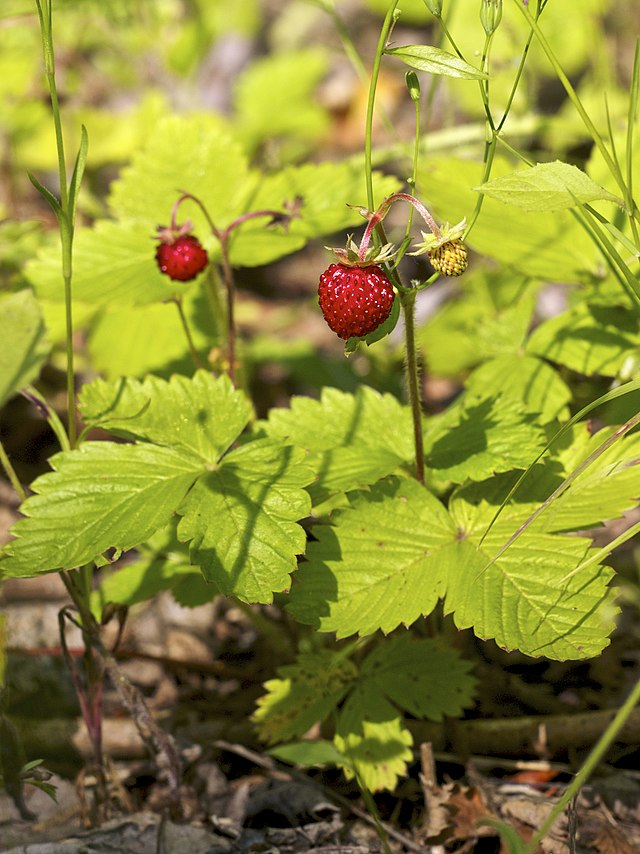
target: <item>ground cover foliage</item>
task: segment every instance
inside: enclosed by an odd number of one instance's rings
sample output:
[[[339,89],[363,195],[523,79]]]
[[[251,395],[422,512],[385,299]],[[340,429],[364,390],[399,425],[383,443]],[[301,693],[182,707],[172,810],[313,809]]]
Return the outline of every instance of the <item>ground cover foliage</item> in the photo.
[[[53,4],[12,1],[2,13],[1,95],[5,199],[0,201],[1,328],[0,401],[5,408],[2,468],[22,503],[0,558],[1,580],[61,572],[85,643],[82,709],[98,758],[103,669],[115,680],[115,660],[101,640],[102,625],[164,592],[191,609],[224,595],[254,615],[257,633],[265,629],[262,605],[279,615],[268,630],[286,636],[254,708],[242,711],[273,756],[294,765],[339,768],[376,812],[371,793],[394,792],[412,770],[415,722],[481,716],[478,649],[487,641],[514,656],[557,662],[597,660],[606,655],[624,603],[637,607],[637,560],[633,548],[640,484],[640,323],[637,103],[640,63],[632,34],[640,24],[635,6],[606,0],[478,0],[426,0],[323,2],[158,3],[143,9],[115,1]],[[323,247],[363,237],[377,249],[392,241],[399,254],[381,261],[396,290],[394,310],[379,331],[344,345],[323,324],[316,297],[318,276],[333,260]],[[154,262],[156,228],[174,221],[177,209],[208,253],[209,267],[191,282],[170,281]],[[459,279],[439,276],[429,262],[433,245],[419,214],[423,203],[440,225],[444,247],[461,236],[471,261]],[[25,449],[11,413],[20,393],[47,430],[47,451]],[[177,774],[167,797],[176,813],[181,762],[159,729],[150,739]],[[4,784],[19,791],[33,769],[5,761]],[[631,712],[639,689],[634,682],[609,700]],[[11,645],[10,623],[0,619],[0,677]],[[499,829],[512,853],[526,845],[505,826]],[[139,706],[126,706],[140,724]]]

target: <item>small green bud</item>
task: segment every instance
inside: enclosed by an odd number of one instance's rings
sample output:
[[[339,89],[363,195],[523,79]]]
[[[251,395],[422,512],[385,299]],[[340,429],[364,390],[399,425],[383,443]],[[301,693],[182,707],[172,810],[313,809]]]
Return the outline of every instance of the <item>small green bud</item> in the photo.
[[[425,4],[429,10],[436,18],[440,18],[442,13],[443,4],[443,0],[424,0]]]
[[[502,15],[502,0],[481,0],[481,5],[480,16],[483,27],[487,36],[491,36],[497,29],[501,21]]]
[[[418,102],[420,98],[420,83],[415,71],[411,70],[405,73],[405,80],[408,91],[411,98],[414,102]]]

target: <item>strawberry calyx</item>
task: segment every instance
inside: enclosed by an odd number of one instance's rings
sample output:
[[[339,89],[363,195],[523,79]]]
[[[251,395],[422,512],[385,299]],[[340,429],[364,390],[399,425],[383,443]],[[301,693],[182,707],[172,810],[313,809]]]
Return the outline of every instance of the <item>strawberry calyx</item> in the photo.
[[[448,223],[441,224],[438,234],[421,231],[422,241],[415,244],[417,250],[407,254],[416,256],[428,253],[432,253],[440,247],[448,243],[453,243],[460,240],[467,227],[466,218],[463,218],[463,220],[452,226]]]
[[[351,267],[359,267],[378,266],[384,263],[390,263],[394,258],[398,251],[396,246],[392,242],[379,247],[369,246],[363,254],[360,248],[350,235],[345,248],[325,247],[334,254],[339,264]]]
[[[180,238],[189,236],[193,229],[191,221],[187,219],[182,225],[173,224],[169,226],[158,226],[156,235],[154,239],[158,240],[161,244],[172,245],[177,242]]]

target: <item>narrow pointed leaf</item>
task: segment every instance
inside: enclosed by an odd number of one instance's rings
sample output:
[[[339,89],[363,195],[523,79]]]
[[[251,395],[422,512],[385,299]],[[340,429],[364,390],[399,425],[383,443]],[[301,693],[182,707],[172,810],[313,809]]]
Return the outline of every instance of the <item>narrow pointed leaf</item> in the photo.
[[[66,218],[59,201],[30,171],[28,175],[31,182],[45,200],[50,206],[54,213],[60,225],[66,224]]]
[[[480,80],[487,79],[488,75],[466,62],[456,55],[430,45],[407,45],[400,47],[387,49],[385,53],[398,59],[413,68],[433,74],[471,80]]]
[[[77,200],[86,164],[88,149],[88,136],[86,128],[83,124],[81,130],[81,138],[69,188],[69,218],[72,225],[75,223],[75,216],[77,204]]]

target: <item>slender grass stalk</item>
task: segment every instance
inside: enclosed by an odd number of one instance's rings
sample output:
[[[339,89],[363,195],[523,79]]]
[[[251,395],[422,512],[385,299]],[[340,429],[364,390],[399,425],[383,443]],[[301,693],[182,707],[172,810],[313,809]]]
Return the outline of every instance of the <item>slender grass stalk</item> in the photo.
[[[11,484],[18,495],[21,502],[24,502],[26,498],[26,493],[16,473],[2,442],[0,442],[0,462]]]
[[[50,97],[55,133],[59,175],[60,213],[58,219],[60,231],[62,256],[62,270],[64,286],[66,338],[66,376],[68,431],[70,447],[74,448],[77,441],[73,335],[72,286],[72,252],[75,212],[75,197],[70,201],[67,174],[63,130],[56,81],[52,17],[52,0],[35,0],[39,18],[46,79]]]
[[[365,175],[367,195],[367,203],[370,210],[374,210],[375,205],[372,170],[372,140],[376,93],[383,53],[386,45],[394,26],[396,18],[396,10],[399,0],[392,0],[383,22],[377,46],[370,78],[365,131]]]
[[[176,305],[180,319],[181,324],[188,344],[189,350],[195,366],[198,369],[203,369],[204,366],[194,343],[190,328],[184,310],[181,296],[175,296],[171,301]]]
[[[227,346],[228,374],[234,386],[236,382],[235,366],[236,358],[235,301],[235,280],[229,258],[228,235],[223,235],[220,241],[222,260],[223,277],[225,285],[227,298],[227,309],[226,313],[227,321]]]
[[[539,25],[537,20],[520,0],[513,0],[520,13],[525,17],[529,26],[534,33],[573,105],[579,115],[622,192],[623,196],[626,195],[627,189],[622,173],[608,149],[601,135],[586,110]]]
[[[565,792],[552,809],[549,815],[524,848],[524,854],[535,854],[540,844],[564,809],[579,792],[596,768],[604,756],[640,700],[640,680],[638,680],[628,698],[618,711],[613,720],[595,746]]]
[[[404,331],[406,354],[405,372],[413,423],[415,456],[415,476],[419,483],[424,484],[425,477],[424,468],[424,454],[422,424],[422,413],[419,374],[415,335],[415,309],[416,289],[405,289],[400,294],[400,298],[405,327]]]
[[[633,196],[633,147],[635,124],[637,116],[638,97],[640,85],[640,40],[637,39],[635,48],[632,81],[629,96],[629,107],[627,121],[626,150],[626,185],[627,193],[625,201],[630,213],[630,222],[636,246],[640,251],[640,235],[635,215],[636,205]]]

